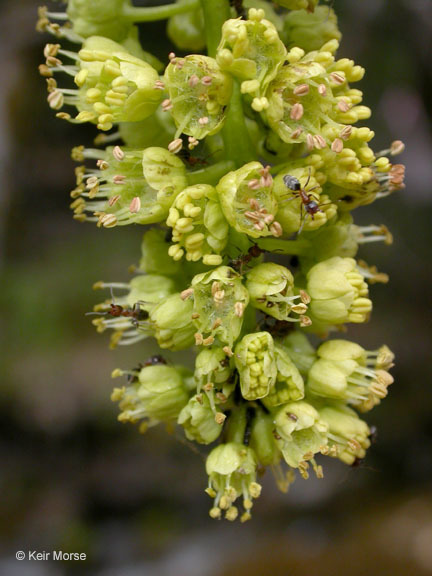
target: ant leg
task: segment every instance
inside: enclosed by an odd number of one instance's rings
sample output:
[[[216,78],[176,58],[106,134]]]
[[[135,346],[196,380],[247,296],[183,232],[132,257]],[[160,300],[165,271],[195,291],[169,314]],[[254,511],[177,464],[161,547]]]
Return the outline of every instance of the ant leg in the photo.
[[[302,231],[308,215],[308,213],[305,213],[304,218],[303,217],[302,222],[298,232],[297,235],[300,235]]]

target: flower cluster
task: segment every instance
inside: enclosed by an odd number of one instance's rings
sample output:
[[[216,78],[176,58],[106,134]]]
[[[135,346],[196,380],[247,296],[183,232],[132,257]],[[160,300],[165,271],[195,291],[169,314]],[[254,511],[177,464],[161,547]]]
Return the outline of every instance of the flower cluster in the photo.
[[[373,307],[368,284],[388,281],[388,276],[356,257],[362,243],[393,241],[385,225],[357,226],[351,212],[404,187],[404,165],[392,163],[392,157],[403,151],[402,141],[393,142],[388,150],[374,152],[371,144],[374,134],[364,123],[372,112],[362,104],[362,91],[351,86],[361,80],[365,70],[349,59],[336,57],[341,37],[334,11],[328,6],[318,6],[318,0],[247,0],[231,3],[227,0],[181,0],[165,6],[138,9],[128,0],[92,1],[68,0],[66,14],[40,9],[38,28],[79,44],[77,51],[47,43],[40,71],[48,83],[48,103],[59,117],[74,123],[92,122],[100,132],[93,147],[76,146],[71,156],[78,163],[71,207],[77,220],[95,222],[98,226],[145,225],[140,260],[129,282],[97,282],[94,288],[110,290],[110,297],[95,306],[93,322],[99,332],[112,329],[111,346],[134,344],[153,337],[162,350],[195,352],[192,369],[167,360],[161,355],[152,356],[131,370],[114,370],[113,377],[126,377],[125,385],[114,389],[111,399],[119,404],[119,421],[139,423],[141,432],[160,422],[181,426],[188,441],[211,446],[206,464],[212,518],[247,521],[262,488],[256,478],[269,466],[281,490],[286,491],[297,471],[301,477],[324,476],[320,455],[336,458],[351,466],[365,457],[372,431],[361,417],[387,396],[394,356],[385,345],[371,351],[338,335],[351,323],[367,323]],[[168,54],[165,65],[140,47],[136,23],[168,18],[167,35],[184,55]],[[71,85],[60,85],[61,73],[71,77]]]

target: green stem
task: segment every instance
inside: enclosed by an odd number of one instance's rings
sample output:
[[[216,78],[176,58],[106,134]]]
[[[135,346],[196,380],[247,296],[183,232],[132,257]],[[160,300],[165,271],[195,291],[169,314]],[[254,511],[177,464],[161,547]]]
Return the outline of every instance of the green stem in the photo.
[[[225,147],[225,156],[235,162],[237,169],[256,158],[255,151],[250,140],[249,134],[247,129],[244,115],[242,98],[239,83],[234,81],[233,91],[224,126],[222,130],[222,135]]]
[[[123,10],[122,17],[133,22],[147,22],[167,19],[178,14],[181,14],[199,8],[200,4],[200,0],[181,0],[181,2],[153,7],[143,7],[125,6]]]
[[[224,160],[199,170],[194,171],[187,174],[188,184],[190,186],[203,183],[207,184],[216,185],[223,176],[228,172],[235,168],[234,162],[228,160]]]
[[[208,55],[215,58],[221,35],[221,30],[225,21],[231,18],[230,4],[228,0],[201,0],[201,5],[203,10],[204,16]]]
[[[271,252],[288,255],[302,255],[306,254],[310,251],[311,245],[309,241],[305,240],[285,240],[270,238],[266,238],[264,239],[260,239],[256,241],[257,245],[262,249]]]
[[[246,404],[242,404],[235,407],[231,413],[229,417],[226,436],[226,442],[234,442],[242,444],[244,443],[244,438],[246,430],[247,423],[246,412]]]
[[[243,109],[240,87],[237,81],[234,81],[233,91],[222,133],[224,144],[224,149],[225,157],[233,161],[237,168],[250,161],[255,158],[255,152],[250,141],[249,134],[247,130]],[[201,0],[201,4],[203,9],[208,53],[211,57],[215,58],[221,35],[221,30],[225,21],[231,18],[230,4],[228,0]]]

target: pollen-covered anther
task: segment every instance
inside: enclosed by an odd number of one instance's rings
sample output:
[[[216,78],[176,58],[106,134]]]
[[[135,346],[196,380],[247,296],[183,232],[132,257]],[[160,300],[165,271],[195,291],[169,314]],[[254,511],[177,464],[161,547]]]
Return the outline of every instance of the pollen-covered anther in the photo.
[[[129,211],[132,213],[137,213],[140,211],[141,207],[141,201],[139,197],[134,197],[130,203],[129,207]]]
[[[208,124],[209,122],[209,118],[206,116],[205,116],[198,119],[198,123],[202,126],[204,126]]]
[[[331,146],[331,150],[336,153],[340,153],[343,149],[343,143],[342,139],[338,138],[337,138],[332,142]]]
[[[113,214],[101,214],[99,217],[98,222],[98,226],[102,226],[106,228],[114,227],[117,223],[117,219],[115,215]]]
[[[226,415],[221,412],[217,412],[214,417],[216,423],[220,425],[224,425],[223,424],[226,419]]]
[[[205,86],[209,86],[213,83],[211,82],[213,81],[211,76],[203,76],[201,80],[201,83]]]
[[[203,338],[202,344],[205,346],[210,346],[214,343],[215,339],[214,336],[210,335],[210,336],[204,339]]]
[[[126,181],[126,175],[121,174],[117,174],[113,176],[113,183],[117,185],[123,185]]]
[[[164,101],[163,99],[161,106],[164,112],[171,110],[173,107],[172,101],[169,99],[165,99]]]
[[[351,105],[345,100],[340,100],[337,105],[337,107],[340,111],[344,112],[348,112],[351,108]]]
[[[102,171],[108,169],[109,167],[109,163],[105,160],[101,159],[98,159],[96,163],[97,168]]]
[[[165,83],[160,80],[159,80],[155,82],[154,88],[158,90],[164,90],[165,88]]]
[[[252,190],[258,190],[260,187],[260,183],[259,179],[250,179],[248,183],[248,188],[250,188]]]
[[[198,332],[194,334],[195,344],[195,345],[199,346],[203,344],[203,337],[201,333]]]
[[[314,147],[318,149],[323,149],[327,147],[327,143],[323,137],[319,134],[316,134],[313,138]]]
[[[324,97],[327,95],[327,86],[326,88],[325,84],[320,84],[317,89],[319,94]]]
[[[279,237],[283,235],[283,229],[280,223],[276,221],[272,223],[269,229],[272,235],[276,237]]]
[[[112,196],[108,201],[108,205],[111,207],[113,206],[120,200],[121,196],[117,194],[117,195]]]
[[[332,72],[330,75],[331,80],[336,84],[341,85],[345,83],[346,79],[344,75],[339,72]]]
[[[300,103],[295,103],[292,107],[290,113],[290,118],[295,121],[299,120],[303,117],[304,111],[303,105]]]
[[[218,290],[214,293],[213,298],[213,299],[216,305],[217,306],[222,304],[225,296],[225,290]]]
[[[311,302],[311,298],[308,293],[304,290],[300,290],[299,293],[301,300],[305,305],[307,305]]]
[[[182,300],[186,300],[192,297],[194,292],[193,288],[189,288],[184,290],[180,293],[180,296]]]
[[[314,138],[312,134],[307,134],[306,139],[306,144],[309,151],[312,151],[315,147],[315,143]]]
[[[183,142],[181,138],[177,138],[172,141],[168,144],[168,149],[171,153],[175,154],[179,153],[182,148],[183,144]]]
[[[267,165],[261,170],[260,171],[261,179],[260,177],[259,183],[261,187],[271,187],[273,183],[273,179],[270,173],[271,166]]]
[[[232,357],[234,353],[233,353],[232,349],[228,346],[224,346],[222,349],[225,354],[229,357]]]
[[[312,320],[307,316],[304,315],[300,317],[300,326],[303,327],[307,327],[311,325],[312,325]]]
[[[350,125],[348,125],[343,127],[339,134],[339,135],[342,140],[344,140],[344,141],[349,139],[352,133],[352,128],[354,128]]]
[[[306,95],[308,94],[310,89],[308,84],[299,84],[294,88],[293,93],[296,96],[301,96]]]
[[[168,54],[168,58],[171,62],[176,58],[176,54],[173,52],[171,52]]]
[[[307,307],[305,304],[301,303],[302,304],[297,304],[293,306],[292,307],[292,311],[296,313],[297,314],[302,315],[306,313],[307,311]]]
[[[64,103],[64,97],[62,93],[60,90],[54,89],[53,91],[48,94],[47,100],[49,104],[50,107],[55,110],[61,109]]]
[[[118,145],[114,147],[112,151],[112,154],[115,160],[120,162],[121,161],[124,159],[125,155],[123,151],[120,146],[119,147]]]
[[[243,302],[236,302],[234,305],[234,312],[236,316],[240,318],[243,316],[245,308],[245,306]]]
[[[405,144],[400,140],[396,140],[391,143],[390,150],[390,154],[393,156],[400,154],[405,150]]]

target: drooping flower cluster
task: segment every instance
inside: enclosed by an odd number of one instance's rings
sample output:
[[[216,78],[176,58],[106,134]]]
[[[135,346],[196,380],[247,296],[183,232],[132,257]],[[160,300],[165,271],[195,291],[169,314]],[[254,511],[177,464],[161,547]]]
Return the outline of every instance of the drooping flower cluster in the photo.
[[[162,421],[181,426],[188,441],[212,446],[207,459],[208,494],[213,500],[210,517],[249,520],[253,502],[262,492],[256,476],[270,466],[281,490],[287,490],[296,470],[305,479],[312,469],[320,479],[324,474],[318,455],[331,456],[351,465],[365,457],[372,431],[360,415],[372,409],[387,395],[394,355],[385,345],[370,351],[336,334],[350,323],[367,323],[373,310],[368,284],[388,281],[387,276],[356,257],[361,244],[375,241],[392,242],[391,234],[384,225],[356,226],[351,211],[403,188],[404,166],[390,162],[404,147],[398,140],[389,149],[375,154],[370,145],[374,133],[361,123],[371,115],[354,83],[361,81],[365,70],[349,59],[336,57],[341,37],[334,11],[315,0],[243,0],[231,8],[228,0],[181,0],[166,6],[138,9],[128,0],[68,0],[66,15],[40,8],[38,28],[81,45],[74,51],[53,43],[46,46],[40,72],[47,79],[49,104],[60,118],[76,123],[91,122],[100,130],[93,147],[77,146],[71,155],[78,164],[71,205],[76,219],[107,228],[130,224],[145,225],[140,261],[130,282],[97,282],[94,288],[111,290],[111,297],[95,306],[93,322],[99,332],[112,329],[111,347],[155,339],[162,350],[183,351],[174,365],[159,354],[143,360],[134,370],[114,370],[113,377],[126,377],[126,385],[113,389],[112,398],[119,406],[121,421],[139,423],[141,432]],[[170,52],[165,66],[140,46],[136,23],[168,18],[168,35],[181,51],[194,51],[181,57]],[[183,366],[187,348],[195,353],[192,369]],[[72,77],[70,85],[62,87],[61,74]]]

